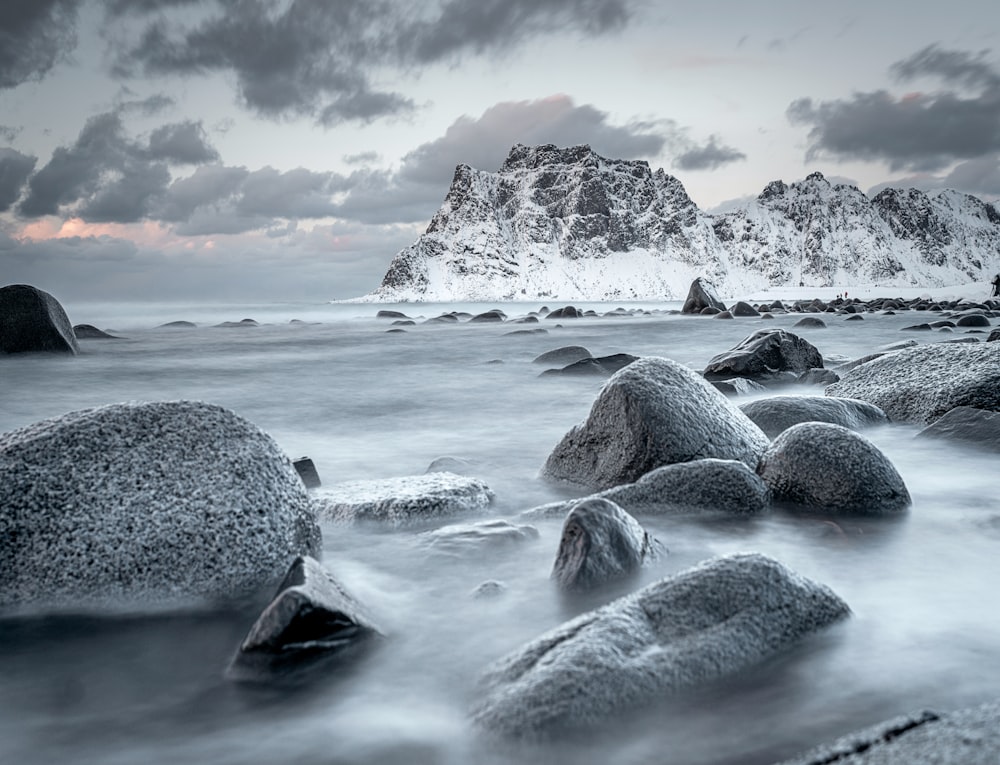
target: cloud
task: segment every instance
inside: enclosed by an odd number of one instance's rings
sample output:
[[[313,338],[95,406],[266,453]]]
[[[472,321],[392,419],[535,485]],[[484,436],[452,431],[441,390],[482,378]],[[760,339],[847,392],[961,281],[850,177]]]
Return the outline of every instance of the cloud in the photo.
[[[22,131],[22,128],[9,126],[0,124],[0,138],[8,142],[13,142]]]
[[[10,148],[0,148],[0,212],[5,212],[11,208],[21,196],[22,190],[37,161],[36,157],[25,155]]]
[[[42,79],[57,62],[65,58],[76,45],[76,21],[80,0],[4,0],[0,5],[0,90],[14,88],[28,81]]]
[[[874,196],[886,188],[915,188],[925,191],[944,189],[952,189],[984,198],[988,200],[1000,200],[1000,153],[990,156],[965,161],[955,165],[948,173],[936,175],[931,173],[917,174],[878,184],[868,190],[869,196]]]
[[[629,0],[447,0],[432,6],[407,3],[402,0],[342,0],[325,4],[308,0],[216,0],[210,6],[217,11],[189,25],[162,12],[146,23],[137,41],[117,45],[114,72],[120,76],[200,75],[217,72],[234,75],[240,99],[248,109],[268,117],[306,116],[327,127],[345,121],[367,122],[382,117],[405,114],[416,108],[412,100],[398,92],[382,89],[374,83],[388,72],[405,75],[417,67],[446,61],[453,62],[465,55],[499,54],[538,36],[569,31],[593,36],[622,28],[631,17]],[[109,16],[134,15],[184,3],[145,1],[137,7],[119,1],[108,7]]]
[[[685,150],[674,158],[674,166],[682,170],[714,170],[727,164],[746,159],[745,154],[731,147],[719,143],[717,136],[712,135],[704,145],[700,146],[695,145]]]
[[[943,83],[944,89],[932,92],[917,92],[898,97],[884,90],[854,94],[851,98],[816,103],[807,97],[794,101],[787,110],[787,117],[794,124],[810,126],[807,160],[828,156],[845,160],[855,159],[887,162],[892,170],[937,171],[958,160],[982,157],[1000,150],[1000,72],[987,60],[986,53],[973,54],[930,46],[891,66],[891,71],[900,81],[911,82],[921,78],[932,78]]]
[[[150,117],[160,113],[176,105],[175,99],[164,94],[155,94],[144,99],[127,99],[121,98],[116,105],[118,111],[125,113],[136,112],[146,117]],[[126,94],[132,95],[128,88],[122,88]]]
[[[219,154],[207,141],[206,133],[200,122],[186,121],[162,126],[154,130],[150,136],[147,154],[152,160],[161,160],[177,164],[188,164],[199,165],[219,160]]]

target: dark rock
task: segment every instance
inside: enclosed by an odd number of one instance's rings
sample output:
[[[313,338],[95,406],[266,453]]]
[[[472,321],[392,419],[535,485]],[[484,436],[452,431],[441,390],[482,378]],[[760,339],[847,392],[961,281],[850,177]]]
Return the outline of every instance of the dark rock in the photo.
[[[16,284],[0,287],[0,353],[41,352],[55,352],[75,355],[80,351],[72,326],[61,304],[50,294],[29,285]]]
[[[815,368],[823,368],[822,356],[812,344],[795,334],[777,328],[760,330],[749,336],[732,349],[712,358],[705,370],[704,375],[708,380],[721,380],[737,377],[742,377],[762,382],[774,379],[777,373],[786,372],[800,373]]]
[[[847,317],[844,321],[863,321],[864,317],[859,314],[854,314]]]
[[[734,318],[733,314],[730,311],[726,310],[725,311],[721,311],[714,314],[712,318],[725,320]]]
[[[573,306],[567,306],[565,307],[556,309],[548,313],[545,318],[548,319],[560,319],[579,318],[584,315]]]
[[[198,325],[189,321],[179,320],[181,321],[174,321],[159,325],[159,328],[184,329],[194,328]]]
[[[408,319],[403,320],[401,319],[392,321],[392,326],[415,326],[416,322],[412,320]]]
[[[702,277],[698,277],[692,283],[682,309],[682,314],[691,314],[702,313],[704,308],[712,308],[716,311],[725,311],[726,307],[717,294],[713,286]]]
[[[707,306],[697,312],[701,315],[709,315],[713,316],[722,312],[725,312],[725,309],[720,309],[714,306]]]
[[[609,376],[640,358],[629,354],[613,354],[613,355],[595,358],[585,358],[559,369],[546,370],[542,375],[586,375]]]
[[[669,359],[646,356],[618,371],[605,385],[592,406],[588,419],[568,432],[547,459],[542,473],[548,477],[575,482],[598,490],[635,481],[647,472],[662,465],[704,458],[739,459],[754,467],[768,443],[766,436],[740,411],[701,377],[688,368]]]
[[[213,325],[220,328],[248,328],[257,327],[260,325],[255,320],[247,318],[236,322],[228,321]]]
[[[494,323],[506,321],[506,314],[499,309],[492,309],[492,310],[472,316],[469,322],[478,323]]]
[[[583,359],[591,358],[591,353],[585,348],[581,346],[565,346],[545,352],[533,359],[533,363],[548,364],[556,364],[567,365]]]
[[[987,342],[993,342],[1000,341],[1000,328],[992,330],[987,339]]]
[[[293,461],[293,466],[306,488],[311,489],[321,487],[321,482],[318,473],[312,460],[306,456]]]
[[[932,322],[931,321],[930,326],[935,329],[948,328],[953,328],[956,326],[955,322],[950,321],[946,320],[942,320],[938,321]]]
[[[587,591],[635,574],[641,567],[657,557],[662,547],[634,518],[612,501],[600,498],[591,498],[575,503],[565,519],[557,555],[551,576],[563,591]]]
[[[929,323],[924,323],[920,324],[907,326],[902,328],[901,331],[930,331],[933,329]]]
[[[227,678],[241,682],[262,682],[285,681],[313,673],[335,660],[339,663],[353,656],[373,639],[382,636],[382,632],[363,611],[359,603],[312,557],[298,557],[293,563],[272,601],[262,612],[241,644],[227,671]]]
[[[757,554],[741,554],[712,559],[568,621],[494,663],[481,677],[479,697],[471,712],[476,725],[498,736],[536,738],[589,729],[622,712],[741,673],[788,649],[802,638],[849,616],[850,608],[829,589],[798,575],[773,559]]]
[[[503,595],[507,590],[507,586],[502,582],[495,580],[488,580],[483,582],[473,590],[472,595],[473,599],[492,599]]]
[[[963,344],[933,343],[902,350],[875,360],[854,369],[826,389],[827,395],[862,399],[881,407],[892,421],[927,425],[957,406],[968,406],[1000,412],[1000,346],[989,343]]]
[[[961,327],[989,327],[991,324],[988,317],[980,313],[976,313],[974,314],[967,314],[957,319],[956,326]]]
[[[889,423],[886,414],[876,406],[867,402],[855,399],[814,396],[777,396],[743,403],[739,408],[772,439],[791,426],[805,422],[822,422],[834,424],[853,430]]]
[[[733,316],[740,317],[755,317],[760,316],[760,312],[746,302],[738,301],[730,310]]]
[[[977,448],[993,452],[1000,452],[1000,413],[966,406],[960,406],[952,409],[917,434],[918,437],[929,437],[960,441]]]
[[[410,318],[404,313],[392,310],[383,310],[385,309],[377,311],[376,318],[381,319],[398,319],[409,320]]]
[[[74,412],[0,435],[0,530],[0,607],[142,609],[185,606],[246,596],[277,581],[293,556],[318,552],[320,545],[319,529],[306,490],[288,458],[265,432],[228,410],[208,404],[185,401],[119,404]]]
[[[531,335],[544,335],[548,334],[548,330],[541,328],[533,328],[535,329],[516,330],[504,334],[506,336]]]
[[[826,324],[822,319],[814,317],[804,317],[798,321],[793,325],[794,327],[811,328],[826,328]]]
[[[386,333],[406,333],[406,330],[401,328],[395,328],[387,330],[386,329]]]
[[[505,520],[498,519],[465,524],[453,524],[420,534],[419,539],[426,548],[436,553],[458,556],[481,556],[487,553],[510,549],[525,542],[537,540],[540,535],[534,526],[513,524]]]
[[[712,386],[727,396],[744,396],[764,392],[768,389],[755,381],[740,377],[723,380],[713,380],[709,381]]]
[[[74,334],[77,339],[123,339],[108,333],[92,325],[86,324],[73,325],[73,330]]]
[[[757,471],[770,488],[774,501],[802,511],[841,515],[884,516],[900,514],[910,505],[910,496],[902,479],[888,458],[866,438],[842,426],[821,422],[804,422],[782,431],[761,458]]]

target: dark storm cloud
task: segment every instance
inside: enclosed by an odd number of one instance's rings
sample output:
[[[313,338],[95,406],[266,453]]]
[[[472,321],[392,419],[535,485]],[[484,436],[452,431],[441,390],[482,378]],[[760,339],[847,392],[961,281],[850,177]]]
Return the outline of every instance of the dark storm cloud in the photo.
[[[200,122],[187,121],[166,125],[154,130],[150,136],[147,154],[152,160],[162,160],[173,163],[199,165],[219,160],[219,153],[208,143],[206,133]]]
[[[4,0],[0,5],[0,89],[14,88],[27,81],[42,79],[58,61],[66,57],[76,44],[76,20],[80,0]]]
[[[944,175],[925,174],[910,176],[876,185],[867,191],[870,196],[874,196],[886,188],[917,188],[924,191],[932,191],[942,189],[952,189],[987,199],[1000,200],[1000,154],[961,162]]]
[[[675,157],[674,166],[682,170],[714,170],[727,164],[746,159],[745,154],[731,147],[719,143],[717,136],[710,136],[707,142],[701,146],[693,146]]]
[[[807,159],[829,156],[845,159],[885,160],[893,170],[936,171],[957,160],[981,157],[1000,150],[1000,74],[983,53],[977,54],[945,50],[931,46],[892,66],[891,71],[900,81],[911,82],[921,78],[933,78],[945,84],[944,89],[931,92],[917,92],[898,97],[884,90],[854,94],[851,98],[817,103],[808,98],[796,100],[788,107],[787,116],[793,124],[811,126]]]
[[[123,112],[135,112],[147,117],[153,116],[162,112],[176,105],[176,101],[171,97],[161,94],[156,94],[143,99],[122,99],[117,102],[117,110]]]
[[[121,76],[199,75],[214,72],[233,73],[244,105],[266,117],[308,116],[327,126],[346,121],[366,121],[412,111],[416,105],[403,94],[374,85],[374,72],[388,70],[407,71],[416,66],[455,60],[466,54],[481,54],[504,51],[536,36],[571,31],[590,36],[622,28],[631,17],[627,0],[450,0],[430,7],[393,0],[345,0],[323,3],[306,0],[217,0],[210,6],[218,12],[186,27],[162,14],[146,24],[139,40],[118,50],[114,71]],[[111,6],[112,13],[160,9],[175,3],[144,2],[138,10],[121,2]]]
[[[10,148],[0,148],[0,212],[5,212],[11,208],[20,197],[25,184],[37,161],[36,157],[25,155]]]

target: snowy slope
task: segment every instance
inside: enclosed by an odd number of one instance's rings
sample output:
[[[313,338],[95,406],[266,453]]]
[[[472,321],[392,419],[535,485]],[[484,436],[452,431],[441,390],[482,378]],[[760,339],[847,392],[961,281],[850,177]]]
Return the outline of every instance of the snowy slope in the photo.
[[[1000,269],[1000,215],[993,206],[958,193],[884,192],[871,201],[855,187],[829,184],[818,172],[791,186],[772,181],[756,200],[723,215],[711,216],[698,209],[677,179],[643,162],[602,158],[588,147],[516,146],[496,174],[459,165],[443,205],[417,241],[393,259],[380,287],[360,302],[539,300],[682,299],[695,276],[706,276],[722,294],[736,294],[774,286],[939,285],[977,280]]]

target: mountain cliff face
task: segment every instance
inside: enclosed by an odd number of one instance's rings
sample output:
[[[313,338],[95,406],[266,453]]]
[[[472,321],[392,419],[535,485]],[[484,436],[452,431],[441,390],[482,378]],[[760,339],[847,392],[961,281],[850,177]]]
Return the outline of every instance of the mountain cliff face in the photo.
[[[973,281],[1000,270],[1000,213],[990,204],[949,190],[936,194],[888,189],[871,200],[854,186],[832,185],[818,172],[791,186],[775,180],[753,202],[716,217],[700,211],[676,178],[643,162],[602,158],[585,145],[569,148],[515,146],[496,174],[459,165],[443,204],[418,240],[393,259],[380,287],[362,300],[395,302],[433,301],[681,299],[694,277],[704,276],[724,295],[777,286],[849,286],[861,284],[938,286]]]

